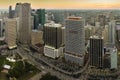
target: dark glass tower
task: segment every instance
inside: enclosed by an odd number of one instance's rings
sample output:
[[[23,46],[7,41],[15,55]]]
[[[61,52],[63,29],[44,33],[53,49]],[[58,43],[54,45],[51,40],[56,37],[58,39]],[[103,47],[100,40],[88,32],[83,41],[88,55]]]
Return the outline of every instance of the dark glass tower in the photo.
[[[44,42],[45,42],[44,51],[44,55],[55,59],[56,58],[60,57],[62,55],[61,51],[62,39],[62,29],[60,28],[62,28],[60,24],[50,23],[46,23],[44,29],[45,29],[44,34],[45,34],[44,39],[45,37]]]
[[[103,45],[103,38],[101,38],[97,36],[94,36],[90,38],[90,56],[89,54],[90,60],[90,66],[99,68],[103,68],[103,54],[104,56],[103,52],[104,54],[103,50],[104,52]]]
[[[38,14],[39,19],[39,23],[42,25],[46,24],[45,23],[45,9],[38,9],[36,13]]]
[[[55,48],[56,49],[57,49],[61,46],[62,42],[62,31],[61,27],[56,27],[52,26],[54,27],[50,26],[52,27],[46,26],[45,27],[45,45],[48,45]]]
[[[14,12],[12,9],[12,6],[9,6],[9,18],[13,18]]]

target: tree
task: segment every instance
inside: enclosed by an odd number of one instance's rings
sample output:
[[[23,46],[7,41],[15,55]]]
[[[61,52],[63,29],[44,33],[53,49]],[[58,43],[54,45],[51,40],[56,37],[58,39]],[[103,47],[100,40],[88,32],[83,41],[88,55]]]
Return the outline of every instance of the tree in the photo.
[[[54,76],[53,77],[50,73],[46,73],[48,74],[43,75],[41,79],[39,80],[60,80],[58,77]]]

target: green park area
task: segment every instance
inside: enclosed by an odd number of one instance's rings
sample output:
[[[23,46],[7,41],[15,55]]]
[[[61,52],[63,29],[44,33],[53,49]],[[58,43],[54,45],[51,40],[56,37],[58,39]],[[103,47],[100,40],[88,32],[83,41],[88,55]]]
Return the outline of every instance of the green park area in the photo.
[[[30,64],[25,61],[10,62],[8,60],[7,61],[5,56],[1,56],[0,59],[0,80],[7,80],[10,78],[8,77],[15,78],[15,80],[29,80],[29,78],[30,78],[36,74],[40,72],[39,70],[35,68],[36,67]],[[8,70],[8,73],[4,73],[1,71],[5,70],[3,68],[4,65],[10,65],[11,67],[12,68]]]
[[[39,80],[62,80],[58,78],[59,77],[54,76],[49,73],[48,73],[44,75],[43,75],[41,79]]]

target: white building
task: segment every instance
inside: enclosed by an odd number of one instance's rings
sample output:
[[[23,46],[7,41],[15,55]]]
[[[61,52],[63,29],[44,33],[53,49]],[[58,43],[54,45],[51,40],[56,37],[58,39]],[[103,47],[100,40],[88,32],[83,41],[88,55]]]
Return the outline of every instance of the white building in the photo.
[[[85,38],[84,23],[84,19],[83,19],[80,17],[71,17],[66,20],[66,23],[65,28],[66,26],[65,31],[65,59],[66,61],[70,61],[70,62],[78,64],[82,66],[83,66],[84,62],[85,47]]]
[[[31,22],[32,24],[31,17],[31,4],[27,3],[17,3],[15,9],[15,17],[19,17],[19,24],[18,37],[19,42],[23,44],[28,44],[29,45],[31,41],[31,29],[32,29],[31,25],[32,27]]]
[[[5,40],[8,45],[8,48],[11,49],[17,47],[16,43],[17,35],[16,30],[17,32],[17,22],[16,18],[10,19],[6,18],[5,21]]]
[[[108,31],[109,37],[109,43],[111,44],[115,44],[116,35],[115,34],[115,29],[116,25],[115,27],[115,21],[111,21],[110,23],[109,21],[109,27]]]
[[[110,56],[111,60],[110,58],[111,62],[111,69],[117,69],[118,68],[117,65],[117,60],[118,62],[117,55],[117,49],[113,49],[111,52]]]

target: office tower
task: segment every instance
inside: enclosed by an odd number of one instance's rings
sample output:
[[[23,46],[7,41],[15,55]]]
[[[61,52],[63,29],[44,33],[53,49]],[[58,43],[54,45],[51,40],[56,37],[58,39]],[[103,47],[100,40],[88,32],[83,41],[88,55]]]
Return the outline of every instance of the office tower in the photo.
[[[45,45],[44,48],[44,55],[55,59],[56,58],[60,57],[61,55],[61,51],[62,37],[62,31],[61,26],[62,28],[61,24],[51,23],[46,23],[44,29],[45,29],[44,34],[45,37],[44,38]]]
[[[48,11],[45,15],[45,22],[48,23],[52,21],[54,21],[54,15],[52,14],[53,13]]]
[[[90,53],[89,51],[90,55],[89,53],[90,61],[90,66],[99,68],[103,68],[103,54],[104,56],[103,49],[103,38],[101,38],[98,36],[91,36],[90,39]]]
[[[31,36],[31,43],[32,45],[39,44],[43,44],[44,43],[43,40],[43,31],[33,30],[32,29]]]
[[[95,17],[91,17],[89,23],[90,21],[90,25],[95,26]]]
[[[117,50],[118,49],[114,48],[111,53],[110,55],[111,59],[110,57],[111,63],[111,67],[109,68],[113,69],[117,69],[118,68],[117,63],[118,65],[117,61],[118,62],[117,54]]]
[[[3,19],[0,19],[0,37],[3,37]]]
[[[5,41],[8,45],[9,50],[10,49],[14,49],[13,48],[17,47],[16,42],[16,36],[17,38],[16,34],[17,36],[16,30],[17,26],[17,22],[15,18],[11,19],[6,18],[5,21]]]
[[[115,21],[111,21],[110,23],[109,21],[109,27],[108,31],[109,35],[109,43],[114,44],[115,44],[116,35],[115,34]]]
[[[34,16],[31,16],[31,30],[35,29],[34,28]]]
[[[117,51],[116,47],[114,46],[116,45],[111,44],[107,44],[106,46],[105,44],[104,51],[105,52],[104,56],[107,55],[108,55],[108,61],[103,63],[106,65],[104,65],[106,68],[113,69],[117,69],[118,68],[117,64],[118,64]],[[109,62],[109,66],[108,64]],[[108,67],[106,67],[106,66],[107,66]]]
[[[86,25],[85,28],[85,40],[89,40],[90,36],[94,35],[95,33],[95,27],[90,25]]]
[[[120,30],[117,30],[117,39],[120,43]]]
[[[108,44],[109,43],[109,39],[108,28],[109,30],[108,25],[105,25],[105,27],[103,31],[102,32],[102,36],[104,39],[104,44]]]
[[[65,44],[65,27],[62,27],[62,46],[66,45]]]
[[[37,13],[36,14],[36,10],[33,9],[32,11],[33,21],[33,25],[32,29],[38,29],[39,25],[39,17]]]
[[[18,3],[16,4],[15,13],[15,17],[19,17],[19,33],[18,31],[19,36],[19,40],[18,41],[23,44],[28,44],[29,45],[31,41],[31,11],[30,4],[28,3],[22,3],[24,4],[20,3]]]
[[[66,61],[70,61],[71,63],[75,63],[81,66],[83,66],[84,62],[85,47],[85,40],[84,25],[84,20],[80,17],[69,17],[66,21],[66,23],[65,28],[66,26],[65,31],[65,39],[66,37],[65,42],[65,59]]]
[[[12,9],[12,6],[9,6],[9,18],[13,18],[14,12]]]
[[[38,14],[34,13],[36,14],[33,14],[34,20],[34,28],[32,29],[38,29],[39,25],[39,19]]]
[[[105,53],[103,60],[104,66],[103,64],[104,67],[102,68],[105,68],[110,69],[111,65],[110,58],[110,53]]]
[[[117,34],[116,33],[117,41],[119,41],[120,43],[120,16],[116,16],[117,20],[116,18],[116,32]]]
[[[116,24],[116,29],[117,41],[119,41],[120,43],[120,24]]]
[[[43,26],[45,23],[45,9],[38,9],[36,13],[38,14],[39,19],[39,23]]]

